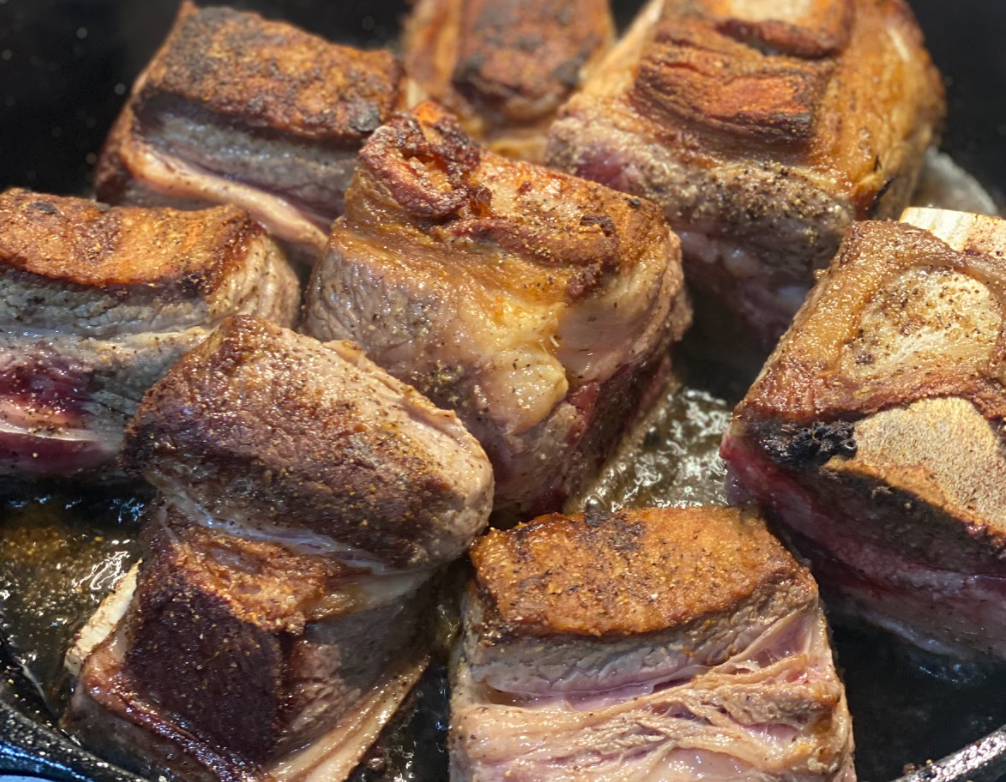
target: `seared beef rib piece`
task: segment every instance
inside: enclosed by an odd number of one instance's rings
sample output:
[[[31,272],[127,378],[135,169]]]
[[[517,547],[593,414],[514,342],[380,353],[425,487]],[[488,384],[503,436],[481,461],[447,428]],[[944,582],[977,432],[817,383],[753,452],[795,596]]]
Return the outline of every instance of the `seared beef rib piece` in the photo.
[[[833,664],[826,625],[813,579],[768,532],[755,512],[712,506],[621,511],[613,515],[545,516],[507,532],[491,531],[471,551],[475,572],[466,596],[463,636],[452,666],[451,780],[538,782],[549,780],[626,782],[630,780],[854,780],[852,731],[843,688]]]
[[[97,166],[97,196],[112,203],[169,204],[184,208],[207,203],[234,203],[247,209],[277,237],[290,245],[299,257],[311,264],[326,241],[329,223],[342,212],[344,191],[351,177],[360,145],[398,107],[402,97],[402,67],[392,54],[382,51],[363,51],[331,43],[289,25],[225,7],[198,8],[189,0],[184,1],[168,38],[136,82],[131,95],[108,139]]]
[[[1006,311],[1006,221],[929,209],[909,209],[901,222],[863,222],[851,227],[835,260],[814,290],[737,412],[722,447],[738,499],[754,498],[808,557],[835,612],[873,622],[935,652],[1006,656],[1006,467],[1001,428],[1006,411],[1003,316]]]
[[[191,515],[213,519],[214,525],[247,537],[268,537],[305,552],[327,554],[378,574],[394,570],[429,570],[462,556],[483,526],[492,502],[492,475],[483,450],[454,414],[436,407],[419,392],[383,372],[352,342],[320,343],[248,318],[233,322],[179,362],[170,374],[149,392],[130,427],[122,456],[129,470],[140,473]]]
[[[548,128],[560,106],[597,65],[614,40],[614,26],[608,0],[418,0],[406,22],[403,40],[405,70],[417,88],[458,115],[467,131],[499,153],[541,163]]]
[[[897,217],[906,205],[944,109],[941,81],[924,48],[920,29],[904,0],[653,0],[577,96],[565,106],[550,131],[547,159],[551,165],[659,203],[673,229],[681,236],[686,275],[697,296],[699,321],[720,328],[729,314],[768,349],[785,329],[813,281],[813,272],[832,260],[846,227],[855,219]]]
[[[145,391],[186,351],[203,340],[227,315],[247,313],[290,325],[298,312],[300,291],[295,275],[280,249],[243,210],[231,206],[192,212],[165,209],[111,208],[85,199],[57,197],[12,188],[0,197],[0,475],[67,475],[109,473],[122,441],[123,431]]]
[[[454,410],[483,445],[496,471],[496,510],[525,517],[556,508],[595,469],[630,418],[691,318],[683,283],[677,242],[653,204],[559,173],[483,151],[437,105],[427,102],[380,128],[364,146],[356,176],[347,193],[346,213],[334,226],[328,249],[312,276],[306,304],[305,331],[323,340],[349,338],[358,341],[371,359],[442,406]]]
[[[128,436],[124,457],[131,470],[147,475],[162,490],[144,519],[143,558],[131,596],[117,595],[81,637],[75,657],[85,656],[66,722],[88,742],[135,768],[135,753],[190,780],[304,780],[332,782],[347,776],[425,667],[427,640],[422,623],[430,602],[430,580],[438,567],[461,555],[486,524],[491,507],[492,470],[481,448],[452,413],[439,410],[412,389],[386,375],[349,342],[324,344],[253,318],[235,318],[183,358],[147,395]],[[106,617],[123,616],[113,627]]]

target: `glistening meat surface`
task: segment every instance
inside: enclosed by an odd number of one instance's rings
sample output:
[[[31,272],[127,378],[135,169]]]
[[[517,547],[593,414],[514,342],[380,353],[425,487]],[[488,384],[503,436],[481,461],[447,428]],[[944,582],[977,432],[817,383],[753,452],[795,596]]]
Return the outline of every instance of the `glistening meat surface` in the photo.
[[[738,500],[757,500],[773,518],[795,532],[794,542],[808,554],[836,610],[878,624],[930,649],[947,653],[1005,655],[1006,623],[1001,601],[1006,587],[1006,494],[1006,469],[998,423],[1004,410],[1001,357],[1004,290],[1000,256],[1006,243],[1003,221],[959,213],[912,209],[901,223],[861,223],[850,231],[834,264],[816,287],[753,388],[737,410],[721,450],[733,473]]]
[[[404,65],[417,90],[458,115],[466,131],[501,154],[541,163],[548,127],[560,106],[599,62],[614,39],[614,25],[608,0],[419,0],[406,21],[403,37]]]
[[[334,782],[347,776],[423,671],[429,640],[424,614],[430,610],[437,569],[462,554],[485,525],[491,507],[492,471],[484,453],[455,417],[379,370],[352,343],[323,343],[253,318],[234,318],[178,362],[146,396],[129,431],[123,458],[131,473],[147,476],[161,492],[144,517],[143,560],[134,583],[128,581],[82,633],[70,661],[84,659],[65,724],[87,743],[130,767],[166,768],[188,781]]]
[[[452,672],[451,769],[454,780],[679,780],[720,779],[853,780],[852,737],[843,690],[833,665],[826,626],[812,579],[769,534],[755,514],[730,509],[706,508],[624,511],[611,516],[543,517],[506,533],[492,532],[472,550],[475,573],[466,598],[463,641],[456,652]]]
[[[547,155],[549,164],[660,204],[671,227],[691,238],[683,244],[686,275],[708,305],[698,319],[721,329],[727,313],[766,348],[774,344],[813,281],[813,271],[831,261],[846,227],[855,219],[897,217],[905,207],[944,109],[940,79],[923,46],[921,33],[906,3],[883,0],[840,0],[758,3],[711,0],[653,0],[550,128]]]
[[[184,213],[169,209],[112,208],[82,199],[58,197],[14,189],[0,197],[0,474],[62,475],[111,473],[125,427],[144,393],[181,354],[204,339],[227,315],[247,313],[290,325],[297,312],[300,289],[292,269],[280,249],[244,211],[231,207]]]
[[[669,346],[682,334],[691,317],[680,270],[678,244],[652,204],[583,181],[481,150],[440,107],[428,102],[379,129],[363,149],[357,174],[348,193],[346,214],[334,227],[327,251],[311,277],[304,331],[322,339],[356,339],[375,362],[459,416],[487,450],[496,474],[496,507],[499,512],[523,517],[555,508],[596,468],[652,382],[666,367]]]
[[[342,212],[344,192],[354,169],[357,152],[364,139],[400,105],[402,68],[392,54],[381,51],[367,52],[333,44],[289,25],[225,7],[199,8],[186,0],[164,44],[135,83],[132,94],[110,135],[97,166],[97,195],[113,203],[170,204],[185,208],[208,203],[234,203],[247,209],[309,264],[324,244],[330,222]]]

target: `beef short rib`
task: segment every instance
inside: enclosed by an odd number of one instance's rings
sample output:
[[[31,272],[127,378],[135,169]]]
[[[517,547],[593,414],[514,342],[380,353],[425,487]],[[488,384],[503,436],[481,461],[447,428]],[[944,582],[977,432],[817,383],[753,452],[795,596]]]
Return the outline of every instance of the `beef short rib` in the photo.
[[[854,780],[851,726],[843,689],[833,664],[826,625],[813,579],[766,529],[756,512],[718,507],[620,511],[612,515],[545,516],[507,532],[490,531],[471,551],[475,572],[466,596],[463,635],[452,670],[451,780],[617,782],[639,779],[712,780]]]
[[[1006,410],[1003,359],[1003,319],[1006,308],[1006,222],[994,218],[925,209],[909,209],[901,222],[862,222],[850,227],[840,252],[814,290],[752,389],[737,409],[721,451],[731,470],[734,495],[740,500],[756,499],[808,557],[834,612],[872,622],[932,651],[970,655],[977,653],[1006,657],[1006,468],[1001,429]]]
[[[244,207],[306,262],[312,263],[325,242],[330,222],[341,213],[345,188],[352,174],[358,149],[367,136],[391,115],[403,98],[401,66],[392,54],[382,51],[363,51],[331,43],[291,26],[225,7],[198,8],[186,0],[165,42],[139,78],[104,147],[97,166],[97,196],[111,203],[168,204],[184,208],[207,203],[232,203]]]
[[[354,339],[382,367],[458,415],[487,451],[495,469],[497,511],[526,518],[558,507],[595,469],[637,409],[648,387],[669,362],[669,348],[690,322],[690,307],[684,290],[677,241],[652,203],[481,149],[437,105],[427,102],[378,129],[362,150],[359,168],[347,195],[346,213],[334,226],[326,253],[312,275],[306,302],[305,331],[321,339]]]
[[[614,25],[607,0],[418,0],[406,22],[403,40],[404,66],[415,87],[458,115],[467,131],[499,153],[535,162],[543,161],[547,129],[560,106],[597,65],[614,39]]]
[[[425,618],[437,569],[463,553],[485,525],[491,508],[492,470],[483,452],[453,414],[441,410],[373,365],[350,343],[322,344],[255,318],[229,319],[208,341],[188,354],[148,393],[129,432],[123,458],[131,471],[147,475],[161,491],[143,519],[143,559],[129,594],[116,595],[78,639],[74,663],[84,658],[65,724],[88,744],[130,767],[165,768],[189,781],[336,782],[348,775],[424,669],[429,641]]]
[[[653,0],[579,93],[565,106],[550,131],[547,158],[549,164],[658,203],[682,241],[686,276],[697,297],[697,318],[710,332],[732,322],[768,349],[784,331],[813,281],[813,272],[832,260],[845,229],[853,220],[895,218],[904,210],[944,110],[941,81],[923,46],[922,34],[904,0]]]
[[[168,209],[112,208],[85,199],[67,198],[11,189],[0,197],[0,475],[116,476],[114,465],[125,427],[146,390],[186,351],[203,340],[226,316],[245,313],[291,325],[299,309],[300,287],[282,251],[244,211],[232,206],[189,212]]]

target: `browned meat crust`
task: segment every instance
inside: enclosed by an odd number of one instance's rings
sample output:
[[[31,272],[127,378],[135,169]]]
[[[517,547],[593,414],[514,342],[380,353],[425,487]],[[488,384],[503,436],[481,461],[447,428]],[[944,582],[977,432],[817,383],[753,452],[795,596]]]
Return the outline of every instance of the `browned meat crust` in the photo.
[[[404,41],[406,71],[424,92],[458,114],[468,131],[501,150],[531,160],[540,159],[548,123],[562,104],[596,64],[613,40],[614,30],[608,0],[495,0],[420,0],[406,23]]]
[[[363,148],[344,217],[334,226],[328,250],[312,276],[304,329],[320,339],[355,338],[378,364],[458,414],[485,447],[496,470],[497,508],[527,516],[556,508],[594,468],[663,363],[669,346],[682,335],[691,317],[677,259],[677,244],[653,204],[568,176],[482,151],[439,106],[427,102],[379,129]]]
[[[563,780],[606,782],[638,778],[853,781],[852,734],[842,686],[834,669],[825,623],[812,577],[769,532],[755,511],[714,507],[624,510],[612,515],[545,516],[506,532],[493,531],[473,548],[474,575],[464,604],[464,630],[452,665],[451,779],[485,782]]]
[[[223,7],[198,8],[189,0],[182,4],[174,27],[142,77],[133,108],[142,121],[152,102],[174,98],[181,107],[199,108],[253,128],[302,139],[357,147],[367,136],[388,118],[398,105],[401,66],[391,53],[384,51],[363,51],[333,44],[290,25],[262,19],[259,15]]]
[[[966,653],[976,650],[1006,657],[1006,616],[1001,615],[1006,556],[1006,498],[1001,489],[1006,473],[1000,431],[1006,408],[1003,317],[1006,312],[1006,275],[1000,258],[1006,249],[1006,223],[997,219],[930,210],[908,210],[905,223],[863,222],[849,229],[837,258],[814,290],[752,389],[737,409],[722,450],[739,483],[738,496],[752,496],[795,531],[842,611],[876,622],[936,651]]]
[[[114,208],[85,199],[42,194],[12,188],[0,195],[0,266],[5,274],[20,271],[43,280],[102,290],[104,295],[113,295],[120,302],[124,293],[142,298],[175,299],[198,299],[212,296],[239,267],[247,255],[250,244],[264,235],[264,230],[243,210],[231,206],[196,212],[182,212],[168,209]]]
[[[204,339],[227,315],[249,313],[291,326],[299,309],[300,286],[284,254],[247,212],[231,206],[192,212],[163,209],[113,208],[87,200],[11,190],[0,197],[0,475],[19,474],[123,478],[113,467],[124,429],[143,394],[181,354]]]
[[[134,768],[136,755],[195,782],[280,779],[289,782],[335,782],[346,777],[421,673],[430,639],[421,630],[438,568],[463,554],[485,525],[491,508],[492,472],[484,453],[458,420],[375,366],[352,343],[322,343],[254,318],[229,318],[209,339],[183,357],[145,397],[122,454],[129,471],[149,478],[161,491],[144,516],[143,560],[134,586],[99,613],[80,638],[73,654],[86,657],[65,722],[91,746],[102,747]]]
[[[1001,365],[1005,359],[1001,324],[989,331],[982,314],[968,308],[957,309],[955,297],[942,297],[939,309],[926,309],[930,302],[903,285],[915,270],[927,277],[964,275],[988,290],[997,314],[1006,306],[1006,271],[996,254],[987,254],[989,249],[1006,247],[1006,225],[992,217],[984,219],[1000,233],[991,235],[992,244],[983,247],[981,240],[962,250],[954,249],[928,231],[907,224],[890,222],[861,222],[850,227],[837,257],[754,386],[737,409],[739,421],[754,421],[769,416],[778,422],[800,426],[819,421],[854,420],[891,407],[905,406],[924,398],[954,396],[968,399],[992,422],[1006,417],[1006,408]],[[948,332],[953,350],[905,353],[898,337],[917,333],[928,327]],[[876,332],[866,331],[863,316],[868,316]]]
[[[183,486],[186,496],[211,514],[246,527],[281,526],[318,534],[396,568],[430,568],[461,555],[488,513],[492,483],[482,450],[451,413],[439,410],[414,390],[387,377],[351,343],[322,344],[250,317],[227,321],[211,338],[177,362],[170,373],[148,393],[128,431],[121,458],[130,470],[171,491]]]
[[[615,638],[658,632],[735,610],[748,601],[757,602],[767,593],[790,587],[813,597],[815,588],[809,573],[799,566],[754,513],[732,508],[705,507],[672,510],[650,509],[618,512],[610,517],[550,514],[506,532],[492,530],[471,549],[476,588],[492,620],[480,630],[506,636],[525,635],[539,636],[564,635]]]
[[[330,567],[323,559],[251,542],[191,525],[170,505],[155,512],[145,528],[145,555],[132,604],[116,631],[87,658],[67,724],[72,728],[88,728],[87,740],[105,747],[113,744],[113,736],[103,737],[98,725],[88,723],[92,708],[107,709],[105,715],[133,722],[127,733],[155,764],[172,768],[192,779],[271,778],[261,770],[271,760],[314,740],[365,699],[367,691],[403,659],[420,654],[419,621],[430,596],[423,590],[363,611],[318,610],[328,596],[317,577]]]
[[[130,99],[110,133],[96,168],[97,196],[112,203],[167,204],[188,208],[208,203],[234,203],[246,208],[274,234],[310,263],[324,241],[329,223],[342,211],[343,195],[355,165],[355,154],[363,140],[395,111],[403,100],[401,65],[392,54],[382,51],[365,51],[339,46],[280,22],[267,21],[255,14],[218,7],[200,9],[186,0],[166,41],[136,83]]]
[[[783,0],[757,4],[723,0],[655,0],[582,91],[568,103],[550,132],[548,160],[563,169],[658,202],[675,231],[681,231],[687,269],[692,281],[728,309],[740,311],[770,345],[795,309],[799,291],[811,287],[813,269],[822,267],[833,257],[845,228],[855,219],[896,217],[906,205],[927,148],[933,140],[944,111],[942,87],[910,10],[902,0],[830,0],[806,4]]]

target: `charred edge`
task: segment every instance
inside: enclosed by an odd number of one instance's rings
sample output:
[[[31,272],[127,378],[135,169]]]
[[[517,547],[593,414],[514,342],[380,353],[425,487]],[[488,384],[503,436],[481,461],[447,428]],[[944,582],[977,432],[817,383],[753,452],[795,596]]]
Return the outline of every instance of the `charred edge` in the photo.
[[[881,206],[883,199],[898,179],[895,177],[891,177],[886,180],[874,196],[869,208],[869,214],[872,218],[877,215]]]
[[[612,517],[611,511],[602,507],[600,503],[596,500],[591,500],[585,505],[584,520],[587,525],[592,528],[596,528]]]
[[[388,187],[396,201],[407,211],[419,217],[442,221],[455,218],[465,207],[478,217],[488,212],[492,194],[486,188],[472,181],[472,174],[481,162],[481,150],[461,129],[456,120],[430,104],[423,104],[412,114],[401,114],[375,133],[359,154],[361,163],[380,181]]]
[[[800,469],[816,468],[822,465],[834,456],[853,458],[856,454],[857,448],[853,423],[845,421],[830,422],[816,422],[807,427],[770,436],[764,439],[762,445],[772,458],[781,464]]]

